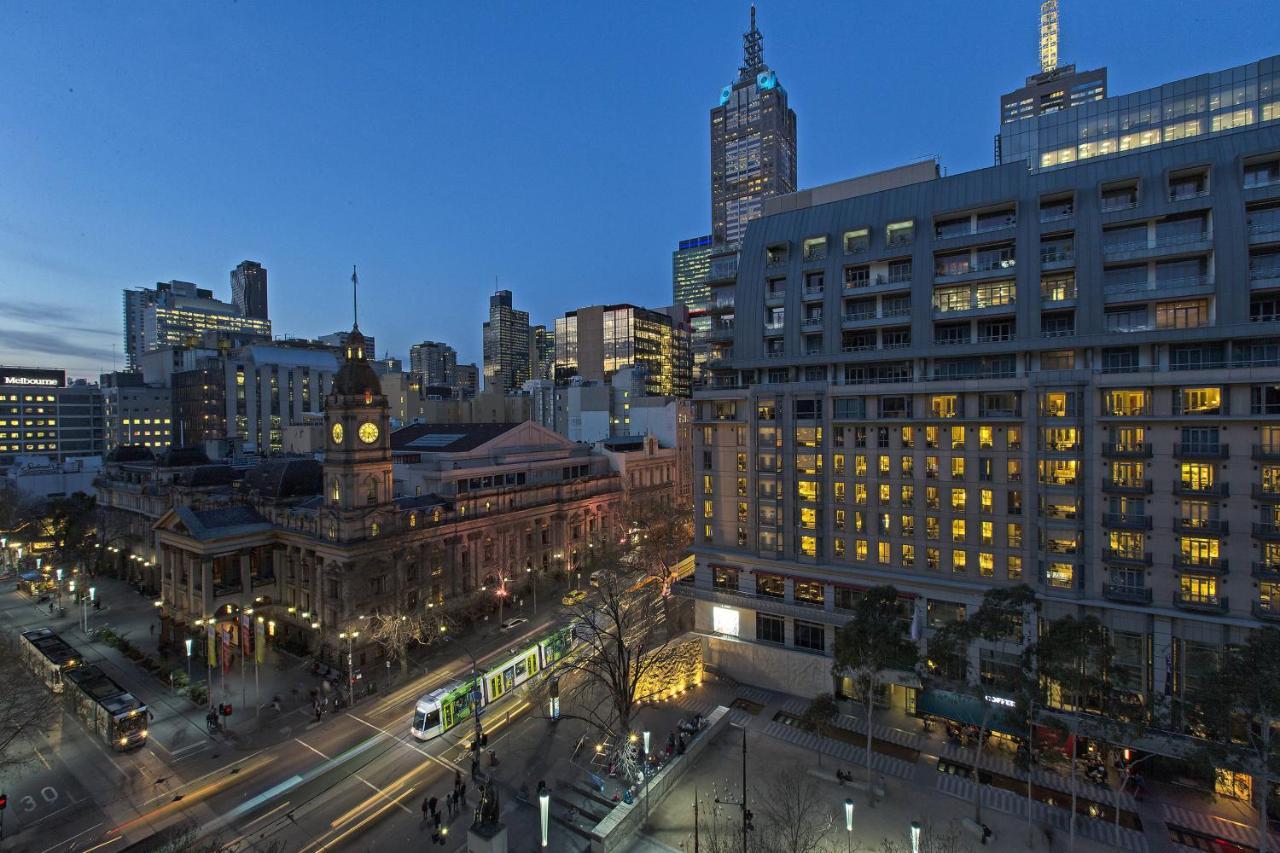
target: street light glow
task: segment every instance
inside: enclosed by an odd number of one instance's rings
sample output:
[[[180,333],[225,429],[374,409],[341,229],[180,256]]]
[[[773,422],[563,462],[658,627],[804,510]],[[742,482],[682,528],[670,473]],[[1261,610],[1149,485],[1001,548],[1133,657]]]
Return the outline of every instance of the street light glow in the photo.
[[[847,798],[844,804],[846,828],[847,832],[851,833],[853,829],[853,824],[854,802],[852,798]]]
[[[913,853],[919,853],[919,844],[922,827],[921,823],[918,821],[912,821],[910,825],[910,829],[912,848]]]

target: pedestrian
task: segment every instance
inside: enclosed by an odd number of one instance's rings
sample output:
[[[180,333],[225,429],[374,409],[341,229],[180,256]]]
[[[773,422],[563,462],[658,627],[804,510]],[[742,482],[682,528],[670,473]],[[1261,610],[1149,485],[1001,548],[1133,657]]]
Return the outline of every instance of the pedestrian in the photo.
[[[430,809],[430,799],[425,797],[422,804],[423,822],[424,824],[428,822]]]
[[[154,637],[155,629],[155,625],[156,624],[152,623],[149,625],[150,635],[153,639]]]
[[[448,818],[451,822],[455,813],[455,792],[447,795],[446,798],[446,802],[448,813]]]
[[[455,791],[462,783],[462,775],[460,769],[455,769]]]
[[[316,723],[319,723],[321,721],[322,711],[320,705],[317,703],[314,708],[315,718]]]
[[[467,801],[466,795],[467,787],[465,781],[460,784],[460,796],[462,804],[466,805]]]
[[[435,796],[431,796],[429,800],[429,810],[432,815],[436,815],[437,813],[438,800]]]

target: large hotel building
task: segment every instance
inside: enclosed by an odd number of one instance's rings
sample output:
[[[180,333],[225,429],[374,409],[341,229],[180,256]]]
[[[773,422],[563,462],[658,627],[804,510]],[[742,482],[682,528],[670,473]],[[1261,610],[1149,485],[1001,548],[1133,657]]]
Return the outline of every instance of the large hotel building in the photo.
[[[1042,597],[1044,616],[1093,613],[1109,626],[1119,653],[1119,682],[1135,698],[1184,695],[1221,649],[1252,627],[1280,621],[1280,120],[1280,56],[1236,68],[1004,123],[1002,165],[941,178],[930,163],[774,199],[747,231],[739,255],[712,260],[710,382],[695,393],[694,462],[697,579],[680,593],[694,597],[709,663],[741,679],[807,695],[830,690],[832,641],[859,591],[883,583],[897,586],[915,637],[964,614],[992,587],[1026,582]],[[914,710],[919,683],[903,673],[887,698]],[[983,667],[1010,663],[982,650]]]

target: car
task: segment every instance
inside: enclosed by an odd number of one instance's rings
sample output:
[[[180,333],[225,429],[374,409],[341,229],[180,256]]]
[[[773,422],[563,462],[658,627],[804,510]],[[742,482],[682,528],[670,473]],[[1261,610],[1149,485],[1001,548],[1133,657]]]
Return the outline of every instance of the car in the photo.
[[[584,600],[587,593],[583,590],[574,590],[567,593],[562,599],[562,605],[567,606],[573,606]]]
[[[500,630],[507,631],[526,623],[528,620],[522,617],[515,617],[502,622],[500,626]]]

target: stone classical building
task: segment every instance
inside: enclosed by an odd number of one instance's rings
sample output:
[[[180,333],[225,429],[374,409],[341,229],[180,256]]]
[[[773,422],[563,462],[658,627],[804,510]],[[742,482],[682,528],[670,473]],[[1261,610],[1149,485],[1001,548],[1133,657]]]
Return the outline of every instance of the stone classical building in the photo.
[[[346,660],[347,645],[338,656],[339,633],[355,630],[380,614],[426,614],[428,607],[484,607],[492,599],[491,585],[508,578],[572,570],[608,535],[624,488],[608,457],[577,445],[533,423],[414,425],[391,433],[388,404],[355,329],[325,403],[325,460],[281,459],[254,466],[235,484],[231,503],[210,507],[174,505],[154,525],[160,572],[164,636],[202,635],[211,623],[238,645],[240,618],[250,609],[274,622],[276,640],[307,647],[330,661]],[[356,669],[382,659],[383,653],[364,630],[351,652]]]

